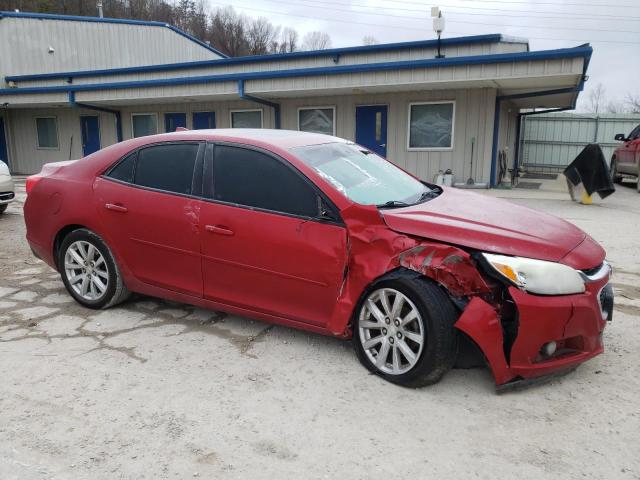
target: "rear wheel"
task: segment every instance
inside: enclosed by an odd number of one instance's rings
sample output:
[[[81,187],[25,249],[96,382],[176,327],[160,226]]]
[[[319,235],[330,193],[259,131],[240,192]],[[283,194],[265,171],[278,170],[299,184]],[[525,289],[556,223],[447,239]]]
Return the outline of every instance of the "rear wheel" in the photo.
[[[367,368],[391,382],[410,387],[419,387],[435,383],[453,366],[457,351],[457,335],[453,326],[457,318],[455,309],[446,294],[436,285],[417,274],[406,273],[376,284],[374,288],[366,293],[354,320],[354,345],[360,361]]]
[[[119,270],[109,249],[99,236],[86,229],[80,229],[72,232],[63,239],[59,252],[58,264],[65,287],[77,302],[89,308],[98,309],[107,308],[123,301],[130,295],[124,284]]]

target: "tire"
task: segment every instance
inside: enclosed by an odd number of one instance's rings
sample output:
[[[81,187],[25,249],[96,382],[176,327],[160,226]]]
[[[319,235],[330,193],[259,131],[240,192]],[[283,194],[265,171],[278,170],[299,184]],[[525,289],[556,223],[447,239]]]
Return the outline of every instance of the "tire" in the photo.
[[[412,388],[416,388],[437,383],[448,370],[454,365],[457,353],[458,337],[453,325],[458,317],[456,309],[442,288],[417,273],[400,269],[377,282],[365,292],[354,314],[353,323],[353,337],[354,347],[359,360],[370,371],[393,383]],[[399,293],[404,303],[399,313],[392,311]],[[373,315],[369,300],[373,301],[379,312]],[[385,360],[378,360],[384,349],[388,347]],[[415,356],[413,360],[405,353],[407,346]],[[417,319],[410,321],[406,320],[417,313]],[[397,315],[384,315],[389,310]],[[384,295],[389,309],[385,310]],[[420,336],[422,340],[421,345],[416,341]],[[379,313],[383,313],[383,319],[379,317]]]
[[[125,286],[119,269],[110,250],[100,237],[87,229],[79,229],[71,232],[63,240],[58,252],[58,266],[64,284],[67,290],[76,301],[86,307],[93,309],[105,309],[115,305],[127,299],[130,293]]]
[[[3,214],[6,210],[8,206],[8,204],[3,204],[1,205],[0,206],[0,214]]]
[[[617,171],[617,161],[614,156],[611,162],[611,169],[610,167],[611,177],[613,183],[620,184],[622,181],[622,176],[619,175]]]

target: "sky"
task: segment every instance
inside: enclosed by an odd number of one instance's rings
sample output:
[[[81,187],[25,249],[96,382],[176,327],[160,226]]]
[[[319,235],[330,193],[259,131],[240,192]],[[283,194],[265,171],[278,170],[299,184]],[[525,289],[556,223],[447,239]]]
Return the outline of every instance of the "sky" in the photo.
[[[207,0],[211,8],[232,4],[235,9],[251,17],[265,17],[276,25],[293,27],[303,35],[309,31],[324,31],[330,35],[333,47],[360,45],[364,36],[373,36],[381,43],[435,38],[430,11],[432,6],[439,6],[447,24],[442,38],[492,33],[528,38],[531,50],[544,50],[569,47],[590,43],[594,50],[588,73],[589,78],[578,102],[578,110],[587,110],[590,91],[600,83],[604,86],[607,100],[620,103],[628,93],[640,97],[640,0],[441,0],[439,4],[414,0],[234,0]]]

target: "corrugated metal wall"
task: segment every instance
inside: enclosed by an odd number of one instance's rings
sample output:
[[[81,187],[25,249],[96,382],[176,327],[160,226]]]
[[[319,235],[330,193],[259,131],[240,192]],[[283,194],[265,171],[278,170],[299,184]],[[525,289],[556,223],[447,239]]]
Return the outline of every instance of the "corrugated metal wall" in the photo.
[[[282,129],[298,130],[297,109],[303,106],[336,106],[336,136],[355,140],[355,109],[357,105],[388,104],[388,123],[387,158],[425,180],[432,180],[437,171],[451,168],[459,181],[464,181],[471,175],[478,181],[488,182],[490,169],[495,89],[439,90],[381,94],[367,94],[284,99],[280,101],[282,110]],[[11,154],[13,171],[20,173],[33,173],[39,171],[43,163],[82,157],[79,115],[97,112],[66,108],[11,110]],[[455,100],[454,149],[434,151],[409,151],[407,147],[408,107],[411,102]],[[125,139],[131,138],[131,113],[157,113],[159,130],[164,132],[164,112],[187,112],[187,127],[191,127],[192,111],[215,111],[217,128],[229,127],[230,109],[259,108],[263,110],[263,127],[274,128],[273,108],[238,100],[219,102],[180,102],[161,104],[140,104],[122,109],[123,133]],[[36,145],[35,116],[53,115],[58,118],[60,148],[56,150],[39,150]],[[103,147],[115,143],[116,139],[113,114],[100,113],[101,142]],[[506,134],[507,129],[512,130],[515,122],[507,118],[514,114],[503,107],[503,118],[499,146],[502,149],[513,141],[514,133]],[[475,138],[473,169],[471,173],[471,138]]]
[[[209,60],[221,57],[204,47],[165,27],[107,23],[3,17],[0,21],[0,77],[11,75],[112,68],[202,60]],[[49,53],[49,46],[54,48],[54,53]]]
[[[605,114],[601,115],[585,114],[558,113],[549,114],[525,116],[522,125],[520,164],[528,170],[552,170],[556,171],[568,165],[588,143],[598,143],[601,147],[607,160],[611,159],[614,149],[622,143],[614,141],[615,134],[620,133],[627,135],[640,123],[640,114],[633,115],[623,114]]]

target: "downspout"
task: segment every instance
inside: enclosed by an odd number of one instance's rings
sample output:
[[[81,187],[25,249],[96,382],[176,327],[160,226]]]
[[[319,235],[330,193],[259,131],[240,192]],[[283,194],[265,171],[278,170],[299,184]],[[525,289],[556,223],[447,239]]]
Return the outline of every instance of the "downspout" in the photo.
[[[281,128],[281,117],[280,104],[272,102],[250,95],[246,94],[244,88],[244,80],[240,79],[238,82],[238,94],[241,99],[251,101],[274,108],[275,126],[276,130]]]
[[[97,111],[102,112],[110,113],[115,116],[116,126],[116,130],[117,142],[122,142],[123,138],[122,129],[122,124],[121,113],[120,111],[98,106],[96,106],[78,102],[75,101],[75,93],[71,91],[67,93],[68,95],[69,102],[72,107],[78,107]]]

